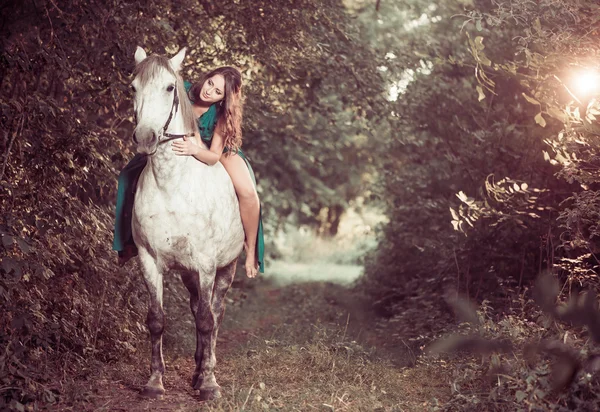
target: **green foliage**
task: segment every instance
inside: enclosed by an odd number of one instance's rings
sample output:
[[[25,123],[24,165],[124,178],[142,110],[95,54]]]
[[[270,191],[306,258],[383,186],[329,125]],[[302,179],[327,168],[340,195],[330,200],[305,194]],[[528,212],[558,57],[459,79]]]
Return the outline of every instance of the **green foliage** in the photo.
[[[369,47],[362,42],[338,1],[316,2],[312,0],[243,2],[230,0],[215,6],[208,2],[201,2],[209,13],[215,34],[224,41],[219,61],[239,62],[239,66],[248,68],[246,121],[244,125],[245,143],[260,180],[262,202],[266,205],[267,220],[278,226],[290,218],[302,224],[321,225],[325,223],[318,216],[325,207],[346,209],[348,203],[364,190],[368,173],[373,162],[368,141],[374,133],[368,122],[376,122],[382,115],[384,85],[376,69],[377,61]]]
[[[456,15],[464,14],[463,5],[447,1],[430,8],[425,4],[413,11],[407,4],[395,2],[394,10],[384,10],[377,18],[385,26],[403,16],[406,25],[394,38],[393,58],[385,74],[391,84],[399,84],[411,69],[411,76],[396,101],[390,98],[388,124],[390,138],[384,141],[379,154],[382,164],[376,195],[385,202],[390,223],[384,228],[379,248],[367,262],[365,284],[378,300],[385,299],[392,307],[405,308],[397,299],[393,304],[388,296],[405,296],[406,284],[415,277],[435,279],[426,293],[440,294],[442,284],[449,283],[480,298],[488,291],[502,296],[500,284],[506,281],[518,284],[534,278],[542,262],[545,268],[548,262],[540,256],[540,237],[547,234],[553,218],[548,211],[550,205],[540,202],[540,197],[560,201],[566,196],[545,193],[549,183],[560,192],[566,187],[552,177],[553,167],[544,161],[541,152],[545,146],[541,132],[533,120],[535,109],[527,102],[520,104],[515,98],[526,90],[516,79],[481,74],[480,66],[510,56],[508,38],[515,33],[510,30],[502,31],[497,37],[489,40],[464,34],[477,28]],[[453,224],[458,229],[469,229],[467,238],[453,230]],[[373,42],[390,35],[386,32],[377,34]],[[490,94],[491,82],[500,92]]]
[[[380,26],[385,26],[402,16],[410,20],[396,36],[371,30],[376,40],[392,37],[398,46],[389,46],[396,56],[384,74],[393,83],[403,79],[410,67],[412,75],[405,90],[392,105],[392,115],[389,120],[393,138],[386,142],[382,157],[386,168],[378,194],[387,204],[390,224],[384,231],[380,248],[370,260],[367,271],[377,298],[386,293],[377,287],[400,292],[406,279],[420,273],[436,273],[441,282],[450,280],[462,290],[469,290],[479,298],[484,291],[499,292],[499,284],[525,285],[543,269],[557,267],[570,270],[572,281],[594,282],[596,209],[595,199],[597,138],[595,118],[598,112],[596,100],[590,96],[584,101],[573,94],[571,70],[591,64],[589,56],[595,53],[591,32],[580,28],[593,23],[598,6],[592,2],[542,2],[538,3],[498,1],[491,3],[466,2],[446,2],[430,8],[423,2],[413,12],[408,3],[397,2],[377,17]],[[411,53],[395,51],[408,44]],[[469,236],[451,234],[453,229]],[[364,25],[377,26],[373,19]]]
[[[411,46],[389,66],[386,75],[393,84],[404,77],[406,67],[414,70],[405,91],[398,96],[390,122],[395,138],[390,140],[378,195],[386,202],[390,224],[384,229],[380,247],[369,259],[363,284],[375,299],[375,308],[390,318],[389,325],[406,325],[408,316],[430,338],[444,330],[443,322],[426,319],[443,311],[443,306],[435,303],[448,285],[511,316],[499,322],[497,317],[482,320],[483,337],[458,338],[445,343],[470,349],[483,342],[506,350],[503,339],[509,336],[517,353],[487,355],[483,363],[478,358],[463,362],[454,360],[453,398],[444,410],[593,410],[598,409],[596,369],[579,368],[594,350],[584,342],[577,326],[555,326],[530,305],[528,287],[536,275],[546,269],[559,273],[565,295],[574,297],[562,310],[587,305],[598,291],[598,125],[598,105],[595,84],[586,84],[588,94],[574,85],[583,70],[597,69],[598,37],[596,30],[600,7],[594,1],[498,1],[490,2],[444,2],[437,8],[424,11],[430,22],[397,35],[392,43]],[[533,366],[520,353],[524,340],[547,337],[552,333],[572,346],[538,345],[544,356]],[[401,15],[417,18],[428,2],[395,2],[395,13],[377,15],[383,27]],[[583,285],[594,291],[579,300],[575,289]],[[396,337],[419,339],[408,327]],[[420,59],[433,63],[430,70],[417,70]],[[565,390],[557,391],[556,382],[567,382]],[[588,318],[577,312],[577,324]],[[554,357],[558,364],[555,368],[549,360]]]
[[[566,304],[556,305],[557,296],[560,292],[558,280],[550,274],[538,277],[533,293],[541,311],[523,294],[513,301],[507,316],[498,319],[491,309],[488,301],[484,301],[480,311],[476,311],[475,305],[462,297],[452,298],[448,302],[460,319],[469,321],[470,325],[462,324],[460,333],[443,338],[430,345],[428,352],[432,354],[463,352],[472,355],[481,355],[480,359],[453,359],[453,363],[459,363],[460,373],[455,373],[452,384],[453,394],[451,401],[444,405],[444,410],[463,410],[477,407],[485,409],[506,410],[596,410],[600,404],[600,399],[596,394],[599,381],[595,375],[598,369],[598,359],[593,347],[581,338],[581,331],[573,327],[585,326],[595,344],[600,340],[600,319],[595,296],[590,293],[572,296]],[[564,326],[553,321],[571,322],[571,328],[565,331]],[[561,339],[552,339],[553,335],[561,335]]]
[[[597,174],[598,132],[596,117],[600,112],[594,93],[595,84],[587,84],[588,91],[578,87],[578,81],[597,66],[592,60],[597,51],[597,34],[584,28],[593,25],[600,14],[600,7],[593,1],[569,2],[512,3],[496,2],[494,9],[488,11],[474,10],[468,13],[471,22],[478,22],[479,30],[484,37],[497,37],[497,33],[506,30],[519,33],[512,43],[513,57],[491,62],[485,67],[474,54],[479,73],[484,73],[477,81],[484,83],[484,76],[517,80],[524,90],[516,99],[522,97],[529,106],[535,109],[533,119],[542,130],[540,137],[547,146],[543,152],[544,159],[555,167],[555,176],[568,184],[566,193],[562,194],[559,187],[545,183],[549,191],[538,201],[537,210],[558,210],[553,225],[561,229],[553,231],[561,236],[554,245],[559,253],[549,262],[564,270],[571,281],[591,285],[597,285],[594,259],[598,208],[596,187],[598,182]],[[505,91],[491,86],[496,93],[505,95]],[[519,207],[508,201],[508,205],[513,211]]]

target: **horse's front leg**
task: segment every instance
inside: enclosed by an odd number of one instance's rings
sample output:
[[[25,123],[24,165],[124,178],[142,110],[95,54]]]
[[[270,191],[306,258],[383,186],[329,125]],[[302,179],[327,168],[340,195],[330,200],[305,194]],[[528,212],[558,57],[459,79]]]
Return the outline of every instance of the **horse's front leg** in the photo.
[[[196,324],[196,317],[198,313],[198,308],[200,296],[200,292],[199,277],[197,272],[182,272],[181,277],[183,282],[190,294],[190,308]],[[195,361],[197,366],[192,378],[192,387],[198,390],[201,385],[203,377],[201,376],[200,365],[202,361],[202,342],[198,328],[196,326],[196,344]]]
[[[165,365],[162,352],[162,336],[164,329],[163,290],[163,277],[155,260],[148,254],[147,250],[140,248],[139,251],[140,260],[149,295],[149,303],[147,319],[146,323],[150,333],[152,349],[151,350],[151,376],[148,382],[142,390],[142,396],[159,397],[165,393],[162,379],[165,371]]]
[[[204,401],[221,397],[220,387],[217,383],[214,373],[216,362],[216,346],[218,330],[223,317],[225,306],[225,296],[234,278],[237,260],[236,258],[232,263],[216,271],[216,275],[212,277],[212,282],[208,281],[202,282],[202,274],[200,278],[200,297],[196,314],[197,337],[196,368],[193,381],[196,388],[200,390],[200,396]]]
[[[216,344],[214,333],[214,329],[216,325],[216,316],[213,311],[212,302],[212,297],[215,284],[216,268],[213,264],[210,270],[204,269],[199,271],[199,295],[197,311],[195,316],[197,336],[197,345],[195,357],[196,365],[193,382],[195,388],[200,390],[200,398],[203,400],[209,400],[221,397],[220,387],[217,383],[214,374],[214,370],[216,362],[215,348]]]

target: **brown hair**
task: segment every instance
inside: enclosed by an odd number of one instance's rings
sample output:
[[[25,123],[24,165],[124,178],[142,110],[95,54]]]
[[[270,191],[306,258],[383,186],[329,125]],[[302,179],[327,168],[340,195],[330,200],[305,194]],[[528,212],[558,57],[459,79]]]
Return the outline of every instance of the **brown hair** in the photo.
[[[207,80],[212,77],[219,74],[223,76],[225,80],[224,95],[223,100],[217,104],[217,114],[218,118],[217,127],[223,135],[224,143],[224,147],[228,148],[226,155],[236,154],[242,143],[241,123],[243,110],[241,73],[235,67],[224,66],[211,71],[203,76],[200,82],[195,83],[191,88],[189,94],[192,101],[199,101],[202,87]]]

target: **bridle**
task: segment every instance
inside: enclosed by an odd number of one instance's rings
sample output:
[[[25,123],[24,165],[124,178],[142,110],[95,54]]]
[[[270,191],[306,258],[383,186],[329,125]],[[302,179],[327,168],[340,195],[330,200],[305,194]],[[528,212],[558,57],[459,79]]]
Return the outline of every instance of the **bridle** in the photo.
[[[169,116],[163,128],[162,135],[167,139],[160,140],[157,144],[162,144],[171,141],[175,139],[186,137],[191,137],[195,135],[193,132],[185,134],[177,134],[167,133],[168,127],[173,117],[177,112],[179,104],[179,98],[177,88],[177,83],[175,83],[174,90],[174,97],[173,102]]]
[[[195,136],[194,132],[183,134],[178,134],[166,133],[171,121],[178,110],[179,104],[179,98],[177,90],[177,83],[175,83],[174,88],[174,97],[169,116],[162,130],[162,136],[166,137],[166,139],[159,140],[158,145],[180,138],[189,137]],[[134,113],[136,125],[137,123],[137,111]],[[134,141],[135,139],[135,132],[134,134]]]

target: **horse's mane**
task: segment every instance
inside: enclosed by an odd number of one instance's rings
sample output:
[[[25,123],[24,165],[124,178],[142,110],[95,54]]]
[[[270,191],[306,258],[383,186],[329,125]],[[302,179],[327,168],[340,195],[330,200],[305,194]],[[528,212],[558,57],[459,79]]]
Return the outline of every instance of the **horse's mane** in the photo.
[[[176,78],[177,90],[179,98],[179,109],[182,113],[184,124],[187,130],[198,132],[198,129],[192,105],[187,96],[183,80],[179,74],[174,71],[169,62],[169,59],[160,55],[151,55],[138,64],[135,68],[133,75],[138,78],[142,86],[144,86],[160,73],[162,70],[166,70]]]

